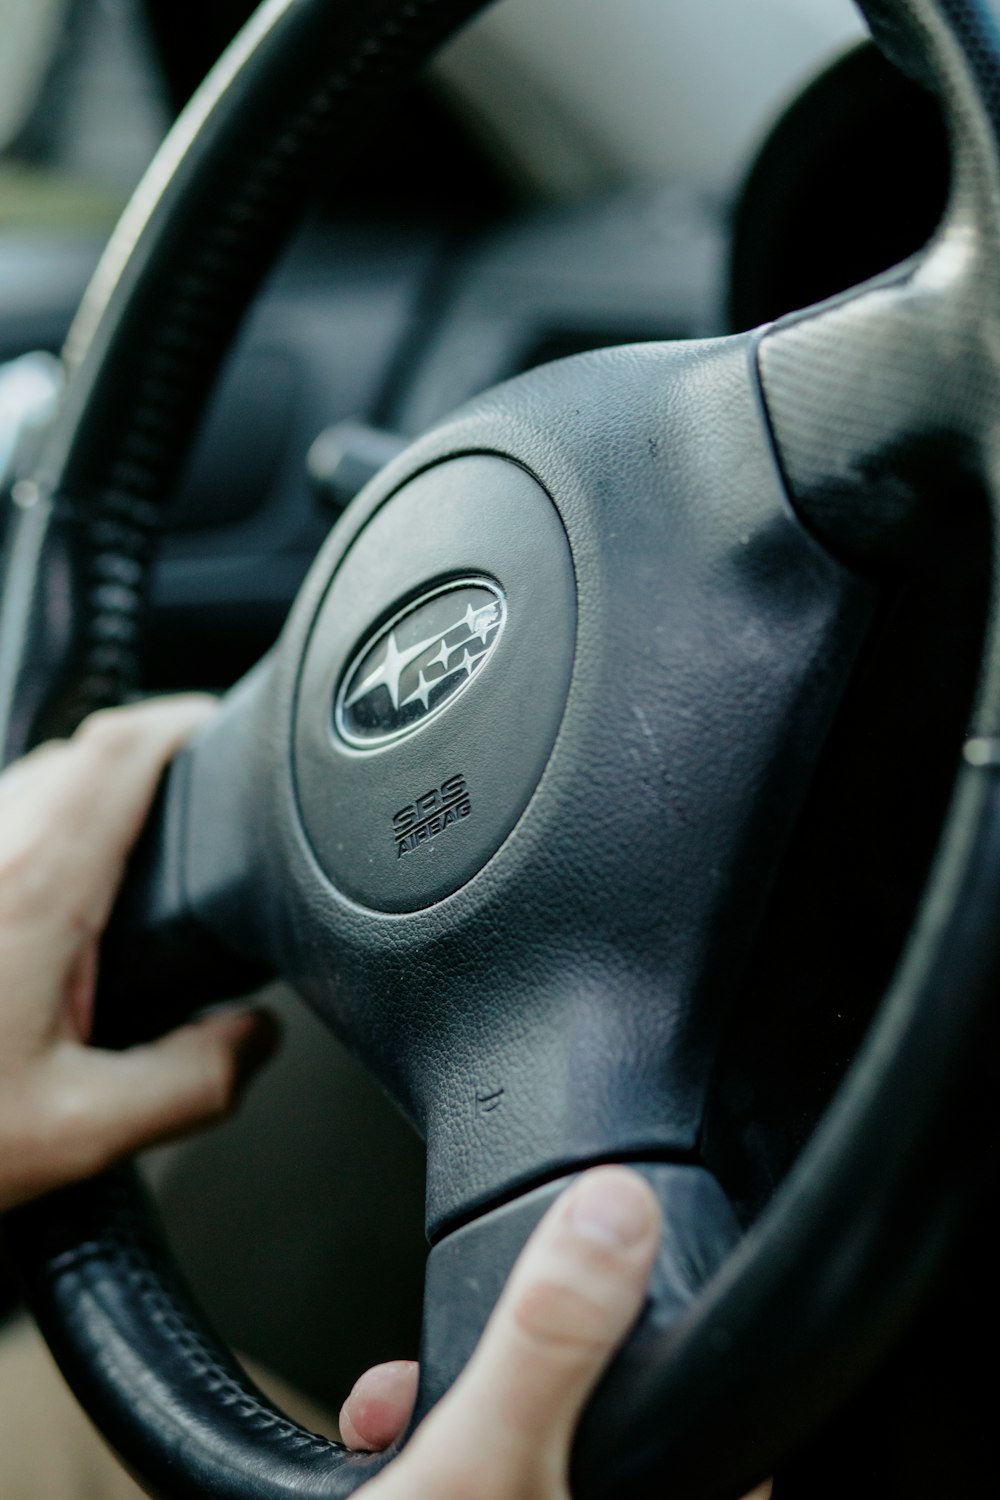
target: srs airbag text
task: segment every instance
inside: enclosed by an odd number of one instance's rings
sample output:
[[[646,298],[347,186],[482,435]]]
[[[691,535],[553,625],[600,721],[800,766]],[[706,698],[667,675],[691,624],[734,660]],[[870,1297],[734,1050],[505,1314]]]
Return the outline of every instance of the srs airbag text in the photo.
[[[459,773],[444,780],[440,786],[427,792],[393,815],[393,833],[398,859],[412,853],[444,832],[453,825],[469,817],[472,809],[465,777]]]

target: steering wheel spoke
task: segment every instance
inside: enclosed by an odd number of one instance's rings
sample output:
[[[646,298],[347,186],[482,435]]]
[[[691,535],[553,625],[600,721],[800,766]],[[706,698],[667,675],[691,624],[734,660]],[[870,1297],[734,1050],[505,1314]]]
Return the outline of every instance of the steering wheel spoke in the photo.
[[[830,550],[871,574],[906,565],[925,547],[942,510],[962,502],[992,440],[991,414],[997,385],[989,344],[995,294],[984,273],[980,254],[963,226],[945,222],[931,246],[894,271],[827,304],[792,315],[764,331],[757,350],[763,391],[781,463],[799,514]]]
[[[274,877],[259,810],[268,793],[269,687],[274,663],[267,657],[222,702],[217,716],[179,755],[168,770],[146,828],[130,862],[123,891],[103,944],[96,1040],[109,1044],[142,1040],[162,1033],[204,1006],[247,993],[268,978],[279,965]]]
[[[609,1404],[619,1406],[648,1359],[651,1345],[674,1328],[740,1238],[740,1227],[722,1189],[706,1169],[693,1164],[632,1163],[657,1193],[665,1228],[640,1325],[616,1360],[581,1440],[583,1447],[604,1452],[605,1469],[613,1451],[605,1427]],[[442,1238],[432,1249],[428,1262],[421,1353],[421,1382],[414,1423],[443,1395],[467,1363],[521,1248],[539,1220],[573,1178],[562,1176],[489,1211]],[[591,1484],[603,1489],[597,1474],[591,1474]]]

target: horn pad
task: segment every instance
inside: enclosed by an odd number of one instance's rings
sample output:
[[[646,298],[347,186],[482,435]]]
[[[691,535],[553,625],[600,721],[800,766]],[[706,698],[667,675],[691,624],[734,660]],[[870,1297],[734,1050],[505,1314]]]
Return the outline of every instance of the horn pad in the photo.
[[[569,545],[560,517],[545,490],[521,466],[495,456],[477,455],[447,460],[418,475],[383,504],[338,560],[313,622],[298,684],[295,718],[295,781],[300,816],[319,864],[341,893],[367,908],[389,912],[415,911],[437,902],[470,880],[498,849],[519,820],[545,768],[561,721],[569,686],[576,639],[576,589]]]

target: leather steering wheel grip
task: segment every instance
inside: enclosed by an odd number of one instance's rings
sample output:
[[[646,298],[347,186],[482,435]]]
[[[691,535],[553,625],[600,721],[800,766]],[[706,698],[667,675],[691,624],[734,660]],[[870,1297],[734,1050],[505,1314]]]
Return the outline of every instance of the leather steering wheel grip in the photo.
[[[194,1303],[156,1225],[155,1212],[134,1169],[122,1167],[79,1187],[68,1188],[9,1216],[10,1234],[27,1301],[68,1383],[97,1426],[147,1494],[165,1500],[274,1500],[284,1496],[334,1500],[352,1493],[392,1456],[351,1454],[342,1445],[308,1431],[279,1411],[251,1380],[211,1329]]]
[[[363,125],[449,33],[480,6],[465,0],[267,0],[177,122],[112,240],[70,336],[71,384],[41,472],[15,524],[0,611],[0,718],[7,757],[128,691],[134,679],[154,528],[197,414],[235,327],[321,168],[328,181]],[[890,1336],[961,1210],[972,1174],[949,1156],[947,1124],[967,1059],[980,1038],[1000,967],[1000,936],[992,917],[1000,887],[1000,642],[995,607],[976,719],[936,868],[901,968],[835,1101],[769,1208],[726,1258],[725,1214],[689,1290],[710,1277],[697,1299],[631,1347],[628,1383],[608,1383],[577,1443],[573,1489],[581,1495],[643,1497],[669,1488],[681,1500],[720,1500],[757,1480]],[[995,510],[999,469],[989,414],[995,410],[1000,60],[997,5],[980,0],[873,0],[864,8],[884,46],[938,91],[952,134],[954,188],[940,235],[917,262],[875,284],[705,356],[707,365],[752,367],[789,493],[800,516],[830,551],[873,571],[900,549],[941,487],[926,463],[928,435],[957,468],[982,478]],[[8,1231],[32,1307],[75,1392],[150,1493],[169,1500],[347,1496],[385,1460],[355,1456],[294,1426],[255,1391],[190,1303],[131,1172],[117,1172],[18,1211]],[[503,395],[419,450],[428,463],[443,461],[453,440],[485,432],[503,414]],[[525,432],[545,425],[526,397],[519,410]],[[397,459],[400,482],[415,462]]]

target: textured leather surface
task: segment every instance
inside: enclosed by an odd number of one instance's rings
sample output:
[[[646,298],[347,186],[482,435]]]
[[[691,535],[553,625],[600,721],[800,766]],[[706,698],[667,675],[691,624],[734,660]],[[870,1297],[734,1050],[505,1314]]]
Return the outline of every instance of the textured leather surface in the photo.
[[[154,1212],[133,1172],[124,1168],[77,1189],[70,1189],[8,1217],[9,1232],[15,1242],[31,1306],[68,1382],[148,1494],[168,1500],[262,1500],[266,1497],[335,1497],[348,1495],[386,1460],[347,1452],[338,1444],[302,1428],[275,1408],[206,1326],[154,1224]],[[151,1432],[155,1431],[155,1458],[150,1453]]]
[[[0,712],[8,751],[123,691],[133,673],[148,533],[232,328],[277,245],[318,161],[327,175],[376,102],[476,5],[445,0],[276,1],[267,5],[175,133],[115,240],[73,333],[73,381],[35,504],[19,518],[0,618]],[[721,1497],[756,1478],[887,1335],[929,1264],[961,1187],[935,1156],[936,1124],[995,986],[997,925],[983,920],[982,895],[998,888],[1000,797],[989,757],[965,772],[937,877],[905,964],[868,1045],[825,1123],[774,1205],[681,1327],[665,1332],[627,1392],[609,1390],[580,1441],[575,1485],[579,1493]],[[761,342],[759,366],[782,464],[801,511],[826,542],[867,567],[894,553],[924,498],[928,466],[995,476],[996,306],[998,7],[979,0],[876,0],[867,8],[894,52],[941,91],[953,127],[955,196],[937,243],[904,272],[815,316],[781,325]],[[345,1495],[371,1471],[265,1411],[191,1313],[126,1178],[37,1205],[12,1226],[34,1305],[80,1395],[152,1491],[167,1496]],[[561,494],[595,598],[641,583],[642,547],[602,556],[598,502],[635,487],[644,443],[648,466],[631,515],[650,523],[665,470],[655,446],[675,419],[674,392],[698,414],[690,450],[717,447],[738,516],[748,464],[771,465],[749,378],[735,379],[736,345],[683,358],[666,377],[658,354],[621,353],[532,379],[482,403],[392,468],[379,493],[403,481],[417,464],[484,439],[537,465]],[[371,946],[309,869],[287,782],[277,837],[261,841],[258,888],[237,892],[221,855],[216,883],[200,869],[205,915],[243,944],[282,956],[317,1005],[334,1015],[326,987],[339,976],[360,996]],[[609,993],[656,997],[663,970],[642,962],[657,891],[636,892],[605,827],[584,908],[611,875],[638,897],[619,932],[598,921],[597,963],[560,969],[547,924],[519,949],[519,971],[552,982],[598,973],[592,995],[598,1054],[649,1033],[607,1022]],[[428,1109],[433,1081],[396,1065],[359,1010],[341,1020],[442,1147],[441,1212],[509,1183],[513,1148],[476,1179],[490,1153],[464,1149],[460,1107]],[[284,767],[295,682],[295,640],[311,619],[326,579],[322,561],[289,629],[289,662],[258,700],[270,709],[265,738],[246,751],[267,777]],[[489,914],[491,894],[527,876],[531,838],[553,830],[544,809],[510,840],[509,858],[458,895]],[[581,624],[580,710],[606,669],[599,612]],[[763,857],[765,880],[779,854],[782,832],[750,820],[744,856]],[[466,977],[480,981],[502,959],[484,922]],[[859,527],[857,498],[882,495],[891,526]],[[442,955],[434,913],[421,936],[425,987]],[[701,477],[678,442],[675,493],[696,495]],[[612,1090],[600,1137],[624,1151],[617,1113],[629,1101]],[[765,573],[737,567],[731,537],[717,557],[765,598]],[[980,731],[996,729],[996,666],[981,696]],[[294,900],[262,913],[262,889],[278,889],[291,871]],[[805,737],[814,745],[837,688],[828,683]],[[754,926],[751,901],[736,921],[733,964]],[[328,917],[347,939],[342,977],[329,948]],[[774,794],[741,803],[741,814],[775,813]],[[536,1111],[524,1159],[541,1168]],[[567,804],[568,785],[553,775],[550,813]],[[240,893],[261,926],[232,916]],[[702,1080],[695,1077],[686,1115],[696,1121]],[[224,809],[258,818],[236,799],[239,775]],[[647,738],[638,717],[625,750]],[[680,1007],[697,1036],[698,1010]]]
[[[140,635],[157,512],[148,502],[109,492],[94,495],[86,506],[63,497],[53,500],[41,484],[26,485],[8,531],[0,612],[0,764],[15,758],[41,739],[68,731],[89,711],[121,701],[138,679]]]

